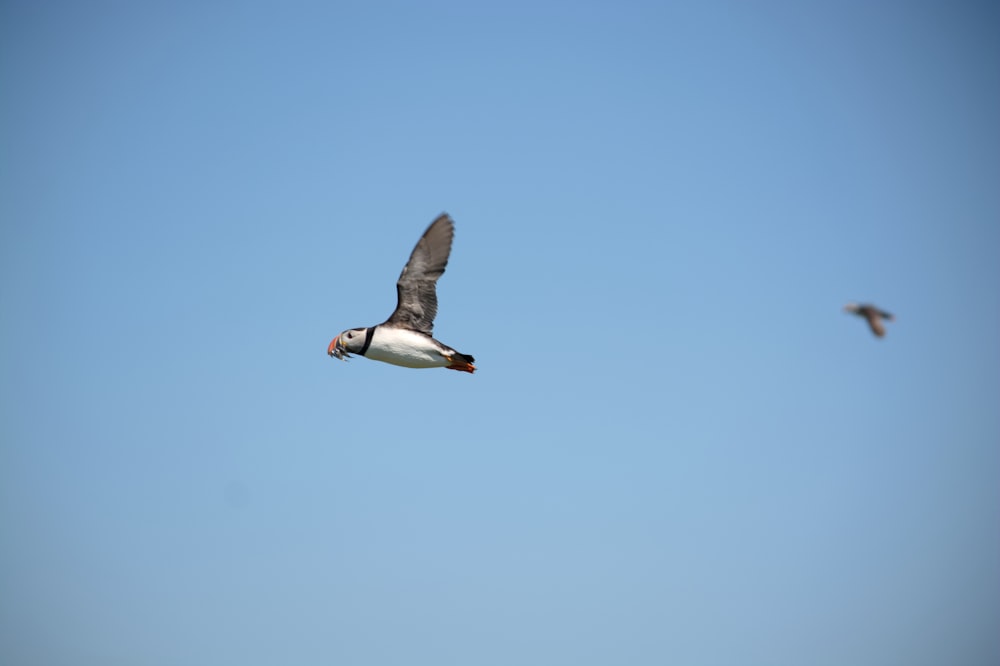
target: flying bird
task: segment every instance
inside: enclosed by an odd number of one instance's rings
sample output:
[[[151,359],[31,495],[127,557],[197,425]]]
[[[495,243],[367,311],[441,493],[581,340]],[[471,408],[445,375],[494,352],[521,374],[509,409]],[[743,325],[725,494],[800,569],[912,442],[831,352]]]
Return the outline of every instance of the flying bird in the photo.
[[[439,367],[471,373],[475,372],[474,357],[459,352],[432,337],[434,319],[437,312],[436,282],[445,271],[450,253],[454,232],[454,223],[447,214],[441,214],[426,230],[414,249],[397,282],[397,308],[386,321],[375,326],[349,329],[336,336],[328,346],[328,355],[344,360],[353,353],[375,360],[410,368],[432,368]]]
[[[885,335],[885,329],[882,323],[883,319],[887,321],[894,321],[893,315],[870,304],[860,304],[850,303],[844,306],[844,310],[866,319],[874,335],[880,338]]]

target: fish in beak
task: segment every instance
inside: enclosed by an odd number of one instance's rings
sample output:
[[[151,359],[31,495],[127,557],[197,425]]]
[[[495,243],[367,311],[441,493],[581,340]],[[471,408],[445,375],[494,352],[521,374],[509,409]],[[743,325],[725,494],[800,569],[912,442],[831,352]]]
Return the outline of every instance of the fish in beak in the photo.
[[[341,342],[341,336],[339,335],[333,339],[328,347],[328,355],[335,358],[346,361],[349,356],[346,349]]]

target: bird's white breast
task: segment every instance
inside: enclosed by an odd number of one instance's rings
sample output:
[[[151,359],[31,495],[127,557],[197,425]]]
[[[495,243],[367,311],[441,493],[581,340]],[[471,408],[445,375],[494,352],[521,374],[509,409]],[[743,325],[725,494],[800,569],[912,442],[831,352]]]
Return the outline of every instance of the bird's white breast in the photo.
[[[379,326],[375,329],[371,344],[365,354],[368,358],[401,366],[415,368],[445,367],[449,362],[441,353],[438,347],[432,339],[424,335],[405,329]]]

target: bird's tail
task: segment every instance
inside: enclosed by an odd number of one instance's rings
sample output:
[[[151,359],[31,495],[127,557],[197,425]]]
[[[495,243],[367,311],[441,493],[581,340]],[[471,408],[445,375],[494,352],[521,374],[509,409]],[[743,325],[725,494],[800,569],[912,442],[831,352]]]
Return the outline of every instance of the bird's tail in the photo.
[[[450,359],[450,364],[446,367],[450,369],[472,373],[475,373],[474,357],[456,352]]]

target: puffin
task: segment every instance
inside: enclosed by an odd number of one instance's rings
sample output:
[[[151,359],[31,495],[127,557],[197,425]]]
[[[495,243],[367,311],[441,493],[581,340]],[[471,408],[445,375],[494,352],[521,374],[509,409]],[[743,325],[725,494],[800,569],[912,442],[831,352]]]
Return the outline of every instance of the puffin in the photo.
[[[887,321],[894,321],[893,315],[870,304],[861,304],[849,303],[844,306],[844,310],[866,319],[874,335],[880,338],[885,335],[885,329],[882,323],[883,319]]]
[[[444,272],[449,258],[454,234],[454,223],[448,214],[443,213],[433,221],[418,241],[397,281],[397,307],[385,322],[374,326],[348,329],[336,336],[328,345],[328,355],[344,361],[353,353],[370,359],[408,368],[442,368],[471,373],[475,372],[474,357],[457,351],[432,337],[434,319],[437,313],[436,282]]]

